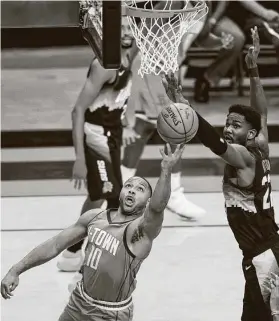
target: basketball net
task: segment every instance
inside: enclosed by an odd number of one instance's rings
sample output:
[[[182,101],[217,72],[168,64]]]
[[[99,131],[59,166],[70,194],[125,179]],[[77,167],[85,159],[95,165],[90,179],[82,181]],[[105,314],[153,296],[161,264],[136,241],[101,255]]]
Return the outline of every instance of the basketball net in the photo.
[[[194,32],[193,26],[207,14],[208,8],[204,0],[199,0],[191,1],[187,0],[181,1],[171,0],[161,1],[159,8],[158,1],[150,0],[145,0],[143,6],[139,7],[139,3],[142,3],[143,1],[133,0],[123,0],[123,8],[128,17],[130,26],[137,45],[141,53],[141,65],[138,71],[142,78],[146,74],[153,74],[158,75],[164,73],[174,72],[178,70],[178,49],[183,36],[187,32]],[[183,2],[183,8],[180,7]]]

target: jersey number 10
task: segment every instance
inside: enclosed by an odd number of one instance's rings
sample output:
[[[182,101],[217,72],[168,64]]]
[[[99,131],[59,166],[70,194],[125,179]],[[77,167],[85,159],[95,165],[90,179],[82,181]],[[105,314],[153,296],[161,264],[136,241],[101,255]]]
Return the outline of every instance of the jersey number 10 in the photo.
[[[264,176],[262,180],[262,186],[266,186],[266,191],[263,197],[263,210],[271,208],[273,206],[272,197],[271,184],[270,175],[268,174],[269,175]]]
[[[86,260],[86,265],[96,270],[97,270],[100,259],[102,254],[102,250],[93,246],[92,247],[87,259]]]

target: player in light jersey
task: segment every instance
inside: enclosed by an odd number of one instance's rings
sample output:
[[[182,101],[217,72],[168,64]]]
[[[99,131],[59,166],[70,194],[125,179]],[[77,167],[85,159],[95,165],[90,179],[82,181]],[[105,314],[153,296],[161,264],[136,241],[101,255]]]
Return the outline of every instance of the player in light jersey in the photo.
[[[148,75],[143,78],[136,72],[140,66],[140,54],[138,54],[134,60],[132,66],[132,87],[130,96],[125,113],[125,117],[126,125],[123,131],[123,139],[124,151],[121,169],[122,175],[124,181],[135,174],[142,154],[145,146],[156,130],[156,124],[158,115],[162,107],[168,106],[170,101],[165,92],[160,76],[152,75]],[[183,187],[181,183],[181,162],[178,162],[174,169],[171,176],[172,184],[172,193],[167,207],[168,209],[184,218],[191,219],[199,219],[205,212],[203,209],[189,201],[185,196]]]
[[[122,186],[121,169],[120,171],[121,159],[121,151],[122,133],[121,118],[127,99],[130,95],[131,81],[131,72],[130,67],[133,50],[133,40],[127,17],[122,16],[122,34],[121,38],[122,52],[122,64],[120,70],[110,70],[104,69],[96,58],[91,62],[85,83],[79,95],[72,112],[73,136],[76,158],[73,169],[73,177],[75,188],[80,189],[83,181],[88,189],[88,196],[81,210],[81,214],[92,208],[100,208],[106,199],[108,208],[117,208],[119,204],[119,194]],[[83,240],[68,249],[62,254],[57,264],[59,269],[63,271],[78,271],[82,263],[83,257],[81,248]]]
[[[137,72],[140,66],[141,57],[139,52],[132,64],[132,83],[131,94],[127,104],[127,108],[125,111],[125,126],[123,132],[123,140],[124,150],[122,164],[121,168],[123,180],[127,179],[135,174],[142,154],[145,146],[156,130],[157,117],[163,107],[169,106],[170,100],[167,95],[162,84],[161,77],[152,74],[146,75],[142,78]],[[175,167],[171,176],[172,184],[172,193],[167,207],[170,211],[179,215],[183,218],[193,220],[197,220],[205,214],[205,210],[188,200],[185,195],[181,180],[181,160]],[[197,21],[191,29],[185,34],[179,48],[178,61],[179,65],[185,59],[188,50],[196,39],[203,27],[207,16],[204,17]],[[209,41],[211,45],[221,49],[222,48],[226,49],[230,48],[234,38],[228,34],[223,34],[221,38],[210,33]],[[185,66],[182,66],[180,75],[185,74]],[[179,8],[181,5],[180,1],[172,3]],[[164,2],[160,2],[156,7],[164,6]],[[187,6],[191,8],[191,2]]]
[[[142,263],[150,253],[154,239],[158,236],[161,230],[164,217],[164,211],[171,193],[171,170],[182,154],[184,147],[179,145],[172,154],[170,145],[166,145],[165,152],[162,148],[161,173],[153,193],[150,184],[142,177],[131,177],[124,185],[120,194],[120,204],[119,208],[102,211],[101,209],[93,209],[82,215],[76,223],[37,247],[24,258],[12,267],[2,281],[1,286],[1,293],[4,299],[10,298],[18,284],[20,274],[34,267],[45,263],[52,259],[69,246],[81,240],[87,235],[88,239],[84,264],[82,268],[83,276],[70,296],[69,302],[58,321],[78,321],[82,320],[91,321],[111,320],[116,321],[131,321],[133,316],[133,306],[132,295],[136,286],[136,276]]]
[[[224,138],[220,137],[213,127],[197,113],[199,120],[199,127],[197,136],[204,145],[209,148],[226,162],[223,183],[223,191],[228,221],[237,242],[243,253],[243,270],[246,282],[243,306],[242,321],[272,321],[272,314],[270,306],[270,291],[267,291],[265,285],[271,277],[271,273],[278,271],[279,261],[279,242],[278,227],[275,220],[270,177],[271,170],[269,156],[267,121],[267,103],[258,73],[257,64],[257,59],[260,49],[258,32],[256,27],[251,30],[253,41],[253,47],[250,47],[245,59],[250,75],[250,94],[251,106],[236,105],[230,106],[224,130]],[[173,76],[168,88],[172,93],[175,102],[181,102],[189,104],[183,97],[176,81]]]

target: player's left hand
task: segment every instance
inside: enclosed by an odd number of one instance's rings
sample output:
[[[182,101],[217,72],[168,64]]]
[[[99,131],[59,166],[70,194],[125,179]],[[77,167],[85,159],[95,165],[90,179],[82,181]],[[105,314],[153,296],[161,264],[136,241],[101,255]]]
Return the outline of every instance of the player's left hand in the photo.
[[[122,141],[123,147],[125,147],[131,144],[137,142],[135,141],[141,137],[133,128],[129,127],[124,127],[123,130]]]
[[[168,76],[167,74],[162,77],[162,82],[165,89],[166,93],[170,100],[174,102],[175,103],[183,103],[189,105],[189,104],[188,100],[185,99],[182,94],[182,89],[181,85],[178,84],[178,81],[174,74],[175,73],[170,73]]]
[[[169,170],[171,171],[173,167],[178,161],[180,159],[185,148],[185,144],[181,144],[177,145],[175,150],[172,152],[170,144],[167,143],[165,149],[160,149],[160,152],[163,158],[161,164],[161,168],[165,170]]]
[[[246,54],[245,61],[249,69],[254,68],[257,66],[257,60],[260,50],[260,43],[258,31],[256,26],[253,28],[251,28],[251,34],[253,42],[253,45],[248,49],[248,53]]]

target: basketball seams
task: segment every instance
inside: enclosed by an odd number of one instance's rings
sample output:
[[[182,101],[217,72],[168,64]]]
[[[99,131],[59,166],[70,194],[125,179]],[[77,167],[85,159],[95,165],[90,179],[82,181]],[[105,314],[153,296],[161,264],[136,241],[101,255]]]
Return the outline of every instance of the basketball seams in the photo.
[[[174,104],[175,107],[179,115],[183,125],[184,129],[185,142],[187,142],[187,134],[185,125],[181,114],[177,106]]]
[[[194,127],[193,133],[190,134],[191,130],[189,132],[190,137],[194,132],[196,135],[197,130],[195,129],[194,125],[197,121],[198,124],[198,120],[196,112],[193,110],[194,114],[193,117],[194,115],[193,120],[193,124],[191,128],[192,129]]]
[[[175,132],[180,135],[181,135],[185,134],[178,131],[174,128],[173,128],[172,124],[171,124],[167,121],[163,115],[164,114],[160,114],[163,116],[161,117],[170,128]]]
[[[164,141],[169,142],[175,144],[186,143],[190,141],[195,137],[197,130],[198,122],[198,118],[196,112],[192,109],[188,112],[190,112],[188,119],[187,117],[183,118],[183,109],[181,106],[181,113],[179,108],[179,104],[171,103],[170,106],[176,116],[178,121],[182,123],[182,126],[180,123],[179,126],[180,132],[176,128],[172,127],[175,126],[173,123],[168,121],[168,117],[163,117],[165,116],[163,110],[161,111],[157,120],[157,130],[159,134]],[[168,136],[173,135],[177,137]],[[190,116],[193,119],[189,119]],[[190,127],[188,131],[188,126]]]

